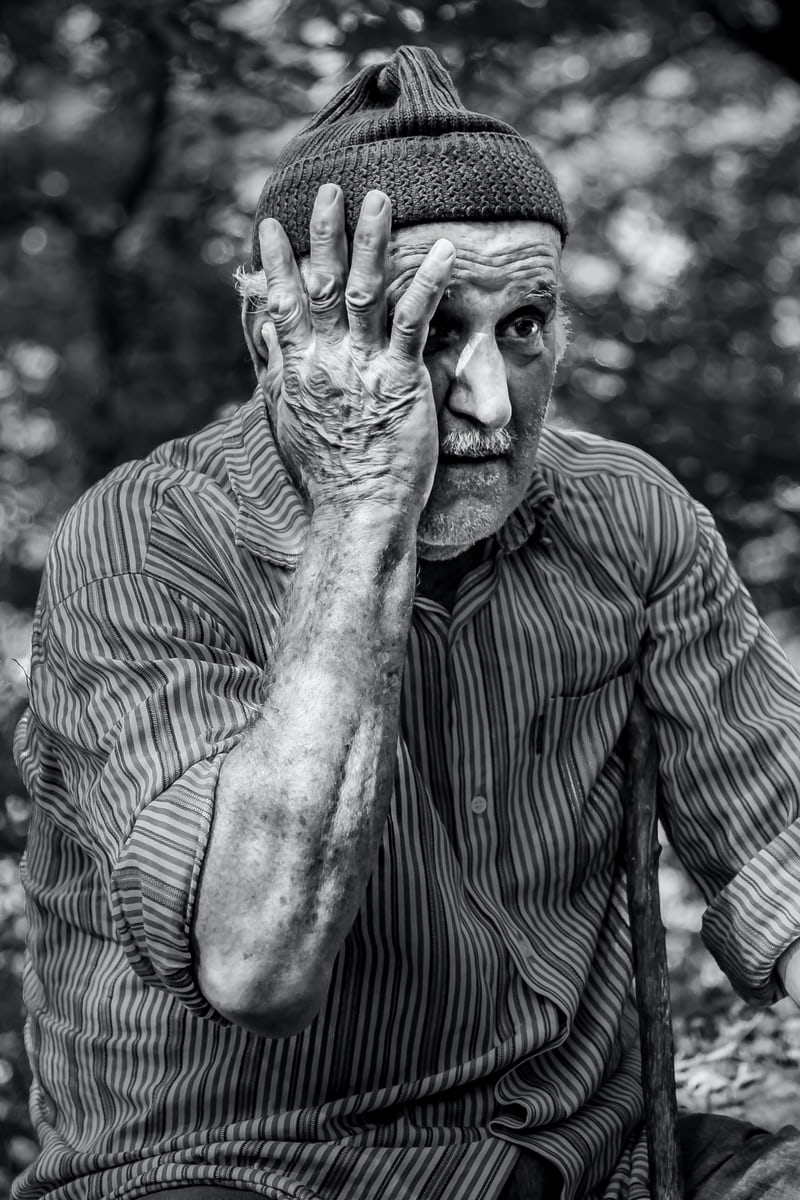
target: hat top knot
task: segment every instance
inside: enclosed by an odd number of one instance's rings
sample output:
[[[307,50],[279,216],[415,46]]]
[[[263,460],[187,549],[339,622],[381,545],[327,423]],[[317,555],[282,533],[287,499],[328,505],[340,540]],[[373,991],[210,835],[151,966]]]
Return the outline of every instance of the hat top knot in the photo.
[[[402,46],[389,60],[366,67],[352,79],[319,111],[306,128],[307,133],[337,121],[367,113],[377,114],[382,110],[391,121],[410,122],[424,114],[466,111],[448,73],[431,50],[423,47]]]
[[[400,90],[400,80],[394,60],[390,60],[381,66],[378,74],[375,78],[376,89],[380,99],[389,102],[394,102],[398,97]]]

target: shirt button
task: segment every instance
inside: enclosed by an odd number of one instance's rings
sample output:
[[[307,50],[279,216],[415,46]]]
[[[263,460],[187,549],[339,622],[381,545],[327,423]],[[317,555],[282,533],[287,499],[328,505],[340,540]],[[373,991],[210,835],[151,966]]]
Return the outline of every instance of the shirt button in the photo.
[[[471,808],[473,812],[478,815],[485,813],[488,806],[487,798],[481,795],[476,795],[471,801]]]

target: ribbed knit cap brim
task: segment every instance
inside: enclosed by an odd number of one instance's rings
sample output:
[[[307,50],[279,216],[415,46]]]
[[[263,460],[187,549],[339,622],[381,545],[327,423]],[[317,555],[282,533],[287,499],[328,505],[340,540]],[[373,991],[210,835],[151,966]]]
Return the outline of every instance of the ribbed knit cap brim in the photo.
[[[392,203],[393,228],[429,222],[527,219],[551,223],[565,240],[568,230],[566,212],[555,181],[534,148],[510,124],[463,108],[450,76],[430,49],[402,46],[388,62],[366,67],[347,84],[285,148],[263,190],[255,212],[252,259],[254,270],[261,266],[257,227],[266,216],[280,221],[298,258],[309,254],[309,222],[317,190],[323,183],[337,183],[344,191],[347,235],[352,238],[364,195],[373,188],[386,192]]]

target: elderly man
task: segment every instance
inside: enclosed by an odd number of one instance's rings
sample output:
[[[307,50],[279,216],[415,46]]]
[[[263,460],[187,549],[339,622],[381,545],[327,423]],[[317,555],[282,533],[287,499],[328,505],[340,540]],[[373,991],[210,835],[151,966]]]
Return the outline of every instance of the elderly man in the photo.
[[[655,463],[634,450],[544,425],[560,345],[559,266],[567,219],[555,184],[537,154],[506,124],[464,110],[446,73],[430,52],[407,49],[359,74],[286,149],[258,204],[252,271],[242,276],[244,326],[259,388],[234,416],[117,470],[69,513],[53,542],[36,621],[30,708],[19,731],[18,759],[36,805],[24,871],[31,933],[26,982],[35,1120],[43,1151],[15,1188],[18,1200],[239,1194],[312,1200],[465,1200],[647,1197],[647,1170],[620,843],[622,759],[616,746],[638,684],[658,734],[664,817],[678,850],[707,896],[706,939],[740,992],[758,1004],[800,992],[800,686],[735,576],[709,516]],[[689,1196],[798,1196],[800,1133],[769,1134],[733,1121],[687,1118],[681,1132]]]

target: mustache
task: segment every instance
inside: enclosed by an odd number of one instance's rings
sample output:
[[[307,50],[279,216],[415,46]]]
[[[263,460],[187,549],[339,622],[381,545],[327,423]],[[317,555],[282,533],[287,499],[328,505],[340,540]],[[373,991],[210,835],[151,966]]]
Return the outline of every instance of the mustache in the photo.
[[[446,434],[440,441],[440,454],[449,457],[484,458],[507,454],[513,445],[514,436],[506,427],[496,430],[482,431],[477,429],[453,431]]]

